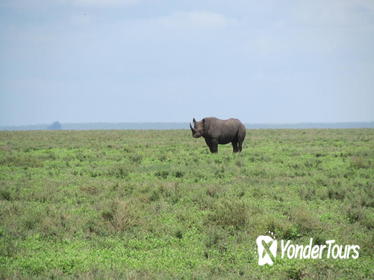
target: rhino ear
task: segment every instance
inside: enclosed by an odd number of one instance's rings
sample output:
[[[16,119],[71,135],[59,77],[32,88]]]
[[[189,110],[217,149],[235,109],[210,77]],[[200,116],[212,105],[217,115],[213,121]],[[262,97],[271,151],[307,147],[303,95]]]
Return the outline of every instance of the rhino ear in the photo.
[[[202,118],[203,127],[205,131],[207,130],[209,125],[209,121],[208,121],[204,118],[203,120]]]

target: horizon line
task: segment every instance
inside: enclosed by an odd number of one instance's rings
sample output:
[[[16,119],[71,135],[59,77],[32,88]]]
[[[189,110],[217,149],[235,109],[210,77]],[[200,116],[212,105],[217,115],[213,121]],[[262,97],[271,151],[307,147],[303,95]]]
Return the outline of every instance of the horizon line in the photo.
[[[41,124],[0,126],[0,131],[14,131],[47,130],[162,130],[189,129],[188,122],[108,122],[91,122],[69,123],[62,123],[55,121],[56,122],[45,124],[47,123]],[[341,129],[374,128],[374,121],[368,122],[309,122],[287,123],[253,123],[243,122],[247,129]]]
[[[25,124],[5,125],[0,125],[1,128],[8,127],[14,127],[37,126],[48,126],[56,122],[60,123],[61,125],[65,124],[66,125],[71,125],[94,124],[179,124],[190,123],[187,121],[132,121],[128,121],[112,122],[108,121],[86,122],[68,122],[52,121],[54,122],[42,123]],[[244,124],[261,125],[290,125],[313,124],[347,124],[370,123],[374,123],[374,120],[370,121],[336,121],[326,122],[312,121],[290,122],[249,122],[243,121]]]

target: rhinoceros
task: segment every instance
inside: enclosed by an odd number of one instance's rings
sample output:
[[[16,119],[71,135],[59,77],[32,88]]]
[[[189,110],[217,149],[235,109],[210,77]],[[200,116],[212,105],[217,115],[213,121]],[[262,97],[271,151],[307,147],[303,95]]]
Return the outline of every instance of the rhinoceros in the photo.
[[[193,117],[193,127],[190,122],[191,131],[194,138],[204,137],[205,141],[209,148],[211,153],[218,153],[218,144],[226,144],[231,142],[233,147],[233,152],[242,152],[242,144],[244,140],[246,133],[246,128],[240,120],[232,118],[226,120],[222,120],[214,117],[208,117],[201,120],[202,121],[197,121]]]

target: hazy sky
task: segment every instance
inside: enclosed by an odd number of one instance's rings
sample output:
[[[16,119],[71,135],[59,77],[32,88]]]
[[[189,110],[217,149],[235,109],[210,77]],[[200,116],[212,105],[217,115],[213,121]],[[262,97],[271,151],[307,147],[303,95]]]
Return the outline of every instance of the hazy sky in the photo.
[[[374,0],[301,0],[290,1],[268,0],[259,1],[245,0],[232,1],[210,0],[167,1],[152,0],[0,0],[0,125],[14,125],[48,123],[57,120],[61,122],[87,122],[190,121],[192,117],[216,116],[221,118],[236,117],[248,123],[262,123],[374,121]]]

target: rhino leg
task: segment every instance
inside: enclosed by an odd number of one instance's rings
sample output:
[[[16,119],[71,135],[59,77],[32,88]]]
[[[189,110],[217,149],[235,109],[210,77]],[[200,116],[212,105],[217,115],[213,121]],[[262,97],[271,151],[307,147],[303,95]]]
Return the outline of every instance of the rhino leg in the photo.
[[[239,152],[238,142],[236,141],[234,141],[232,142],[233,150],[234,153]]]
[[[209,148],[211,153],[217,153],[218,151],[218,141],[215,139],[209,139],[205,138],[206,144],[207,144]]]
[[[238,144],[238,151],[241,152],[242,150],[242,141],[239,141]]]
[[[240,153],[242,150],[242,144],[245,138],[246,134],[246,130],[244,126],[243,124],[241,128],[239,128],[238,135],[238,149]]]

